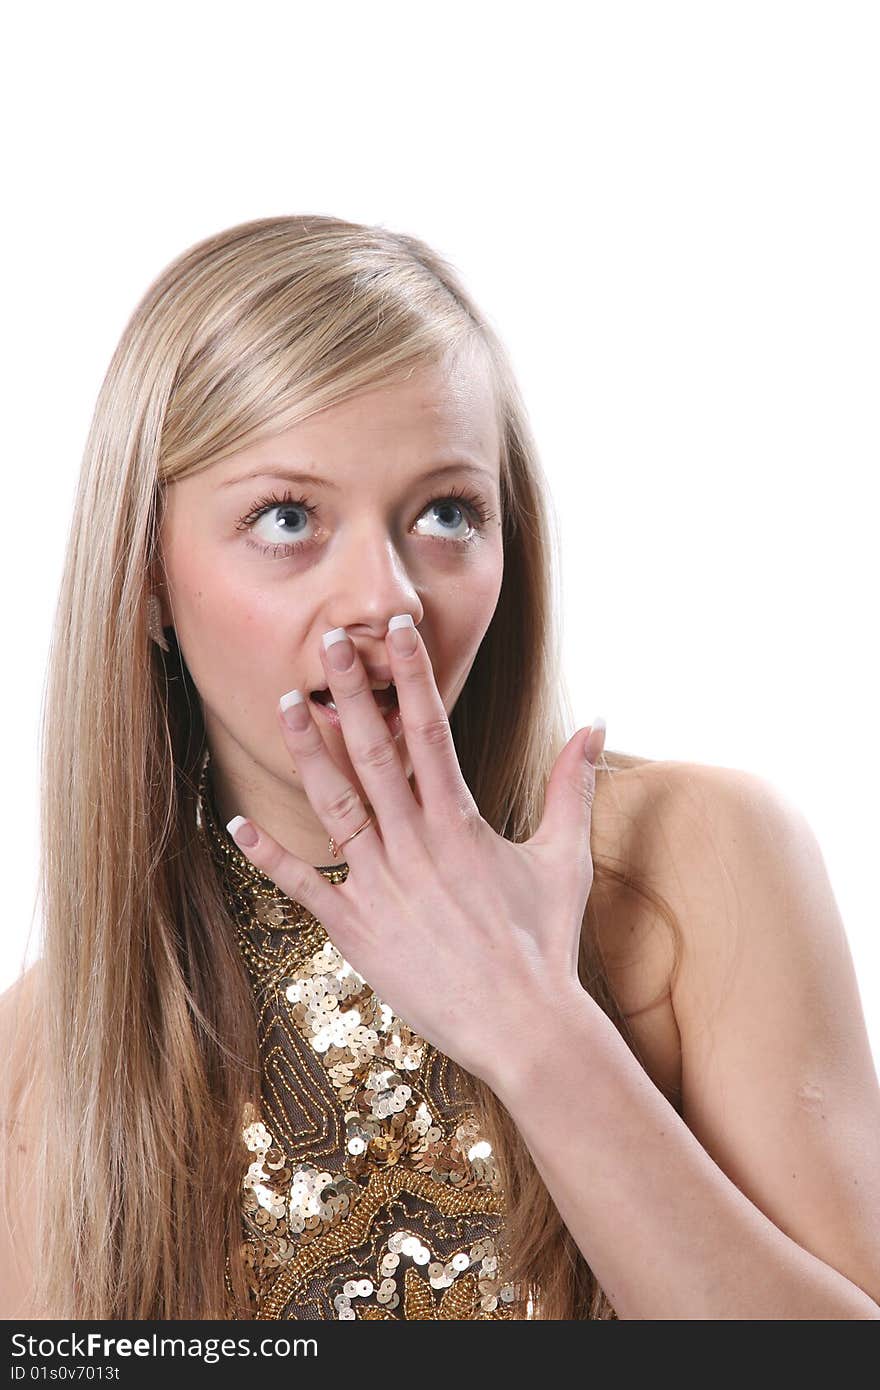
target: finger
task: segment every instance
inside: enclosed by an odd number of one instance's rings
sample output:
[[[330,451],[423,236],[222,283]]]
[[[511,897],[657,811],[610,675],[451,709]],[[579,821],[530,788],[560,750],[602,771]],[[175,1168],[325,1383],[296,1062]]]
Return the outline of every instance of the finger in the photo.
[[[333,885],[317,869],[294,856],[252,820],[236,815],[227,825],[226,829],[251,863],[273,881],[286,896],[303,906],[318,919],[344,955],[344,950],[338,940],[346,934],[344,895],[340,892],[342,885]],[[255,844],[246,842],[255,835]]]
[[[462,774],[447,713],[437,685],[427,649],[409,614],[390,619],[386,640],[408,749],[419,790],[420,801],[426,813],[437,816],[452,808],[464,813],[479,814],[473,797]]]
[[[311,805],[330,837],[340,844],[361,827],[367,818],[368,812],[360,795],[331,755],[314,720],[309,699],[301,691],[293,690],[282,697],[278,707],[278,715],[284,739]],[[340,862],[347,862],[344,856],[350,853],[352,863],[357,862],[357,858],[375,850],[381,839],[378,825],[374,818],[368,826],[353,838],[339,857]]]
[[[594,717],[584,751],[587,759],[595,769],[601,755],[604,751],[606,734],[606,721],[602,715]]]
[[[336,704],[345,744],[353,767],[376,814],[384,839],[399,846],[413,833],[414,817],[418,806],[406,776],[391,728],[400,724],[396,711],[385,717],[372,691],[372,683],[356,645],[348,636],[343,627],[325,633],[322,644],[322,659],[330,691]],[[338,668],[347,662],[344,670]]]
[[[596,785],[596,763],[604,748],[605,734],[605,719],[597,715],[584,738],[582,731],[575,734],[560,754],[554,766],[546,788],[544,810],[540,826],[529,843],[558,846],[563,854],[576,857],[580,854],[590,860],[590,833]]]

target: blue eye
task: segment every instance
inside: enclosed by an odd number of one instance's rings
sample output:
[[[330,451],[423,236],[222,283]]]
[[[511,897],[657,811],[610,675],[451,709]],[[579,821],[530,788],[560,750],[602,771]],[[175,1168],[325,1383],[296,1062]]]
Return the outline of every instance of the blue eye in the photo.
[[[467,534],[462,536],[453,534],[428,536],[445,544],[468,546],[478,539],[494,516],[480,495],[463,490],[454,490],[449,493],[432,499],[420,510],[419,518],[430,509],[443,515],[444,530],[450,512],[460,518],[470,517]],[[278,535],[296,536],[307,524],[295,525],[295,513],[301,512],[309,519],[317,514],[318,508],[302,497],[296,498],[287,492],[282,496],[272,495],[261,498],[250,512],[236,523],[237,529],[250,530],[269,512],[277,510],[280,516],[275,528]],[[303,540],[270,544],[249,542],[262,552],[279,557],[302,551],[317,544],[314,536]],[[281,524],[282,520],[294,522],[289,528]],[[462,523],[452,520],[453,527]]]
[[[449,496],[433,500],[420,514],[420,517],[430,511],[438,514],[445,513],[444,526],[450,512],[458,514],[459,518],[471,518],[467,525],[473,530],[473,523],[475,516],[481,520],[472,502],[470,506],[463,505],[463,499],[457,498],[454,494]],[[471,535],[461,537],[450,534],[446,536],[441,536],[439,539],[468,542]],[[456,526],[453,520],[450,525]]]

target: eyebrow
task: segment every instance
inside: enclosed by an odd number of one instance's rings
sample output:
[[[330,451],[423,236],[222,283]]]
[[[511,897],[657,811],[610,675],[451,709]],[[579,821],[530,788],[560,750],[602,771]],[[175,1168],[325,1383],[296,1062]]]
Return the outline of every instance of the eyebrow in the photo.
[[[282,466],[277,466],[226,480],[220,487],[225,488],[260,479],[281,479],[295,483],[327,488],[338,492],[343,490],[339,483],[307,472],[294,471]],[[490,483],[495,483],[494,474],[487,468],[462,461],[441,464],[412,479],[412,483],[424,482],[453,473],[469,473]]]

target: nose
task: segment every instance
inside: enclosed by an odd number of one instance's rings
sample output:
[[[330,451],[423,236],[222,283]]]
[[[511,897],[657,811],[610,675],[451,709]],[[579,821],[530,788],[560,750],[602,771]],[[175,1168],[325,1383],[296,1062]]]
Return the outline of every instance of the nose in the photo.
[[[383,532],[380,536],[375,527],[364,525],[339,548],[336,567],[328,575],[328,627],[345,627],[352,638],[371,635],[383,641],[390,616],[409,613],[416,627],[422,621],[423,609],[416,588],[396,549]]]

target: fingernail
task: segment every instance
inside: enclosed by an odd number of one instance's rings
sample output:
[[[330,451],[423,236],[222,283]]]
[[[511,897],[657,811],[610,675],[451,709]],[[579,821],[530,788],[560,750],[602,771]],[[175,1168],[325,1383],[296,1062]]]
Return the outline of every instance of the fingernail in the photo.
[[[247,819],[239,815],[230,820],[226,828],[236,843],[242,846],[251,847],[257,843],[258,835],[255,829]]]
[[[594,763],[604,748],[605,740],[606,722],[604,717],[600,715],[593,719],[590,732],[586,742],[585,749],[594,752],[591,758],[587,752],[588,761]],[[597,748],[596,743],[597,736],[601,732],[601,739]]]
[[[410,613],[392,616],[388,625],[388,634],[393,649],[400,654],[405,656],[412,655],[416,650],[418,643],[414,622]]]
[[[308,726],[311,716],[305,696],[298,689],[293,689],[281,697],[279,701],[279,706],[285,722],[290,729],[297,731],[302,731]]]
[[[322,640],[328,656],[328,661],[332,669],[341,672],[350,669],[354,661],[354,647],[348,636],[345,628],[341,627],[325,632]]]

